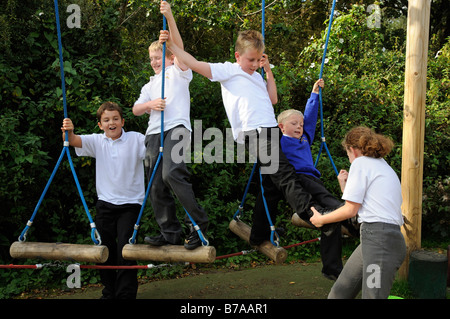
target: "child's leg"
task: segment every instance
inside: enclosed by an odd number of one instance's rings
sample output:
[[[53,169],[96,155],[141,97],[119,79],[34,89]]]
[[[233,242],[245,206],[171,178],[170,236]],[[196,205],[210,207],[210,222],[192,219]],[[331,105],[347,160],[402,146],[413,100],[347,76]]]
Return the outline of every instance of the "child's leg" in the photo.
[[[138,262],[131,260],[125,260],[122,256],[122,250],[124,245],[127,244],[133,233],[134,226],[140,211],[141,205],[137,204],[127,204],[118,206],[117,217],[117,265],[136,265]],[[117,269],[116,290],[116,298],[121,299],[135,299],[138,289],[137,270],[133,269]]]
[[[320,249],[322,264],[323,264],[322,273],[328,278],[332,279],[338,277],[343,268],[342,257],[342,237],[340,224],[338,227],[334,227],[334,230],[330,231],[321,231]],[[304,189],[312,195],[312,201],[313,205],[316,204],[323,208],[328,208],[333,209],[342,205],[342,202],[333,196],[325,187],[322,181],[315,177],[305,174],[298,174]],[[301,217],[310,219],[306,213],[305,216]]]
[[[258,136],[258,160],[261,164],[262,170],[263,173],[263,167],[278,168],[269,174],[272,182],[277,189],[282,192],[283,196],[298,215],[310,208],[311,195],[304,190],[300,180],[294,169],[282,151],[279,141],[280,132],[278,127],[275,128],[264,128]],[[263,163],[267,160],[260,157],[265,154],[270,154],[270,162]],[[267,171],[273,171],[271,169]]]
[[[263,201],[261,192],[258,193],[255,204],[252,217],[252,225],[250,237],[250,243],[255,245],[259,245],[264,241],[270,239],[271,230],[267,215]],[[279,201],[282,199],[282,195],[280,191],[274,186],[271,180],[267,175],[263,177],[264,192],[264,196],[268,205],[268,209],[272,222],[275,223],[278,212],[277,210]]]
[[[329,299],[354,299],[358,294],[361,290],[362,285],[363,269],[363,261],[361,243],[355,250],[350,257],[346,263],[341,273],[335,283],[332,287],[330,292],[328,296]]]
[[[298,174],[301,180],[301,183],[305,191],[311,194],[312,198],[312,202],[317,204],[324,208],[328,208],[333,209],[340,206],[344,203],[337,199],[325,186],[321,180],[315,177],[305,174]]]
[[[184,126],[179,126],[172,129],[167,132],[164,143],[164,151],[162,173],[162,178],[165,185],[169,186],[182,206],[185,208],[194,221],[201,229],[204,234],[207,230],[208,224],[208,217],[205,211],[197,202],[190,179],[190,174],[187,169],[184,159],[185,151],[190,141],[189,137],[190,133]],[[191,225],[191,221],[186,217],[185,222]]]
[[[164,236],[165,240],[172,244],[180,244],[182,230],[181,225],[177,219],[175,202],[170,189],[164,182],[162,175],[164,164],[164,158],[169,156],[164,151],[163,158],[159,164],[154,177],[150,191],[150,199],[154,213],[155,219],[160,227],[161,234]],[[159,155],[160,141],[160,134],[153,134],[146,137],[146,164],[148,180],[153,172],[155,166]]]
[[[403,262],[406,252],[405,242],[399,226],[385,223],[362,223],[361,228],[361,238],[362,254],[364,262],[363,267],[362,299],[386,299],[389,295],[396,272]]]
[[[322,264],[323,263],[322,272],[327,278],[334,279],[333,277],[337,278],[341,272],[343,268],[342,257],[342,236],[340,227],[336,227],[332,233],[328,234],[323,233],[325,232],[321,232],[320,248]]]
[[[113,212],[109,203],[99,200],[96,204],[97,213],[95,222],[102,241],[102,245],[107,246],[109,251],[108,258],[104,265],[115,265],[117,261],[117,248],[116,239],[117,235],[116,228],[116,216]],[[102,269],[99,272],[102,284],[104,285],[102,292],[102,298],[109,299],[114,299],[115,297],[116,270]]]

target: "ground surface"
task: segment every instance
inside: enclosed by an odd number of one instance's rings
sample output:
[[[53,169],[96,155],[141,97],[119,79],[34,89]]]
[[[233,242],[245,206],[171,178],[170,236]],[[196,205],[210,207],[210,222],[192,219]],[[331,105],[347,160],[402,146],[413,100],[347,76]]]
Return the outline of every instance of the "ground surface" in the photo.
[[[334,281],[324,278],[321,273],[321,263],[294,263],[281,265],[266,265],[242,270],[224,269],[212,269],[201,271],[183,278],[171,279],[155,281],[140,285],[137,298],[142,299],[325,299]],[[46,297],[50,299],[98,299],[101,295],[101,286],[84,289],[74,289],[73,293]]]

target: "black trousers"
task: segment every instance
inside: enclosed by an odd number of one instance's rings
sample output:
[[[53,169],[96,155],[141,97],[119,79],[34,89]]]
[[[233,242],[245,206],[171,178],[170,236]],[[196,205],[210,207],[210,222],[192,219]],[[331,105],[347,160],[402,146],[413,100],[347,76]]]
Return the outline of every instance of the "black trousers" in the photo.
[[[137,265],[136,261],[125,260],[122,256],[123,245],[127,244],[133,233],[134,226],[137,220],[140,211],[141,205],[135,204],[115,205],[99,200],[96,205],[97,210],[96,221],[96,225],[101,237],[102,244],[107,246],[109,251],[109,256],[107,260],[103,265]],[[111,270],[100,270],[101,281],[104,286],[103,292],[103,298],[110,299],[135,299],[138,287],[137,274],[137,270],[133,269],[127,269]]]
[[[278,161],[278,169],[275,173],[262,175],[264,191],[264,195],[272,222],[275,222],[278,211],[278,204],[281,199],[285,199],[296,213],[304,219],[309,220],[308,212],[311,206],[318,205],[324,208],[334,208],[343,204],[338,200],[327,190],[319,179],[303,174],[297,174],[294,168],[284,154],[279,143],[281,136],[281,132],[276,131],[277,128],[267,128],[260,132],[248,133],[250,137],[247,141],[251,141],[251,134],[257,134],[260,145],[259,150],[271,153],[271,158]],[[343,267],[341,258],[342,248],[341,230],[338,226],[336,230],[328,236],[322,233],[321,240],[321,255],[323,266],[322,272],[331,275],[338,276]],[[259,242],[270,239],[270,227],[265,209],[261,192],[259,192],[256,201],[252,218],[252,226],[250,238],[252,242]],[[258,162],[262,167],[275,164],[261,162],[258,151]],[[279,135],[278,140],[271,137],[274,133]],[[267,151],[264,147],[268,147]]]
[[[183,126],[178,126],[174,128],[164,132],[164,146],[162,159],[157,168],[150,191],[150,199],[157,223],[160,227],[161,234],[165,237],[166,240],[174,244],[179,243],[182,235],[182,227],[176,215],[176,208],[175,197],[179,200],[180,204],[185,208],[194,221],[201,229],[205,235],[209,222],[207,214],[201,206],[197,202],[190,179],[190,174],[187,169],[185,161],[179,159],[184,158],[184,152],[190,142],[190,132]],[[145,166],[148,178],[150,178],[156,164],[159,155],[160,141],[161,133],[157,134],[147,135],[145,140],[146,148]],[[184,223],[188,225],[193,224],[186,214]]]

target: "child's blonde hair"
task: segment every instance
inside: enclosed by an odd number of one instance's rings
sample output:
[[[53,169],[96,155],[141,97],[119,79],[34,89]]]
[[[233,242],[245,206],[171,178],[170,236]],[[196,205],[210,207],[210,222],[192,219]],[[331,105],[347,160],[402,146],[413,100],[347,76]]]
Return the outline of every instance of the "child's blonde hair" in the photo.
[[[239,32],[238,37],[235,44],[235,51],[239,53],[240,54],[244,54],[246,50],[250,48],[253,49],[257,50],[259,52],[264,52],[265,48],[264,41],[264,39],[261,33],[257,31],[253,30],[245,30],[247,31],[243,31]]]
[[[278,115],[277,120],[278,124],[284,123],[291,115],[295,115],[293,114],[300,115],[303,119],[303,114],[301,111],[293,109],[289,109],[282,112]]]
[[[149,52],[159,51],[163,51],[163,43],[162,45],[159,41],[155,41],[148,47]],[[166,48],[166,50],[165,54],[167,58],[169,58],[173,55],[171,51]]]

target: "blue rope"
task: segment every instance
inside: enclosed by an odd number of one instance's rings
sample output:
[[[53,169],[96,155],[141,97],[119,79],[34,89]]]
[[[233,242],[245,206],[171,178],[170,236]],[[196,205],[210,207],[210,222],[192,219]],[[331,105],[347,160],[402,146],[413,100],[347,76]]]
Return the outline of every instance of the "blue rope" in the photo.
[[[157,170],[163,155],[164,135],[164,112],[162,109],[161,114],[161,122],[160,151],[147,187],[146,193],[143,201],[137,221],[134,227],[133,234],[129,241],[130,244],[135,244],[137,235],[140,225],[140,223],[149,193]],[[161,98],[164,99],[165,95],[165,71],[166,43],[163,43],[162,58],[163,56],[162,63],[162,69],[161,74],[162,78],[161,87]],[[163,15],[163,30],[166,30],[167,26],[166,25],[166,19]]]
[[[267,218],[270,225],[271,234],[270,239],[271,242],[274,246],[279,247],[279,237],[275,230],[275,226],[274,226],[270,216],[266,200],[264,194],[264,190],[262,180],[262,176],[260,171],[259,169],[259,174],[260,182],[262,197],[266,213]],[[275,235],[277,238],[277,240],[274,240]]]
[[[234,213],[233,219],[238,220],[242,214],[243,208],[245,201],[254,173],[257,166],[257,162],[255,162],[252,169],[251,173],[246,186],[242,200],[240,205],[238,209],[235,214]]]
[[[314,166],[316,167],[323,149],[324,147],[329,158],[336,175],[338,175],[338,171],[335,165],[330,152],[328,149],[325,139],[324,133],[323,116],[322,92],[322,91],[322,88],[319,87],[320,114],[321,126],[321,143],[319,151]],[[330,34],[332,25],[335,7],[336,0],[333,0],[333,2],[329,20],[329,24],[324,49],[321,66],[319,77],[319,79],[323,77],[323,72],[326,56],[329,39]]]
[[[90,222],[91,230],[91,238],[96,245],[101,245],[101,239],[94,222],[90,214],[79,182],[77,176],[70,154],[68,142],[68,132],[65,130],[65,141],[63,149],[51,175],[44,189],[32,215],[26,226],[19,237],[19,241],[26,241],[26,235],[33,222],[38,210],[59,167],[65,154],[67,155],[73,176],[86,213]],[[54,0],[55,13],[58,39],[58,45],[60,65],[60,69],[62,86],[64,117],[67,119],[68,115],[67,111],[66,94],[64,72],[64,67],[62,51],[62,47],[59,12],[57,0]]]
[[[160,147],[160,151],[157,160],[147,187],[146,193],[141,208],[137,221],[134,227],[133,234],[129,241],[130,244],[135,244],[138,230],[140,226],[139,226],[150,190],[158,167],[163,156],[164,134],[164,111],[161,111],[161,128]],[[163,49],[162,54],[163,58],[162,69],[161,98],[164,99],[165,95],[165,65],[166,47],[166,43],[163,43]],[[191,216],[185,208],[183,207],[188,217],[191,221],[201,240],[203,246],[208,246],[209,244],[208,240],[204,238],[203,234],[199,227]],[[167,26],[166,18],[163,15],[163,30],[166,30]]]

